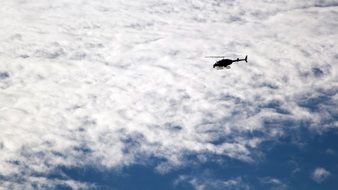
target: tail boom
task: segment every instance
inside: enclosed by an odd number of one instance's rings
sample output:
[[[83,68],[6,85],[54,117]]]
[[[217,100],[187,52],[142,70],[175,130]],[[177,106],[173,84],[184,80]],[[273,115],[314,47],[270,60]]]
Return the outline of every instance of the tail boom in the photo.
[[[233,62],[243,61],[247,62],[247,60],[248,56],[247,56],[243,59],[238,59]]]

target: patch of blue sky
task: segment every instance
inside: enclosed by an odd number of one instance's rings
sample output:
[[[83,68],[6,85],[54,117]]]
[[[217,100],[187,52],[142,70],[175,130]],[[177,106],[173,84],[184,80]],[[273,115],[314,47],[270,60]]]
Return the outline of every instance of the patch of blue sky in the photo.
[[[286,189],[331,189],[338,186],[337,178],[338,176],[338,131],[333,129],[321,134],[312,132],[303,127],[290,131],[284,136],[276,140],[263,142],[256,152],[255,158],[255,162],[249,163],[223,156],[208,154],[190,154],[185,158],[186,164],[185,166],[171,170],[167,173],[158,173],[155,168],[160,163],[165,161],[157,158],[148,158],[150,161],[142,165],[132,165],[124,168],[108,170],[91,166],[80,168],[74,168],[60,167],[55,174],[48,176],[52,179],[61,179],[66,177],[70,179],[95,185],[97,189],[108,189],[125,190],[140,189],[155,190],[159,189],[163,190],[178,189],[188,190],[197,188],[192,183],[193,179],[203,186],[206,189],[218,189],[214,186],[210,185],[213,181],[220,181],[225,182],[232,179],[241,179],[240,183],[228,188],[231,189],[241,189],[240,186],[246,184],[249,189],[271,189],[275,188]],[[324,168],[331,173],[326,179],[319,183],[315,181],[311,178],[311,173],[318,167]],[[188,176],[187,180],[176,181],[183,176]],[[63,186],[59,186],[55,189],[66,189],[69,187]],[[198,159],[199,156],[204,156],[205,160]]]

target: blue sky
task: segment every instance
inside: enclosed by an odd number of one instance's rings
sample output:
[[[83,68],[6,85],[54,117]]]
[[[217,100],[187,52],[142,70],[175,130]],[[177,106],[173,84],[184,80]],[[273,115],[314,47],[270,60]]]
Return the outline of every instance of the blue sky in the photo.
[[[156,172],[155,167],[161,161],[155,158],[149,159],[148,163],[141,165],[132,165],[124,168],[116,169],[106,169],[89,166],[78,168],[59,167],[57,172],[49,177],[53,179],[61,177],[60,172],[64,177],[83,182],[94,184],[96,189],[146,189],[150,190],[163,189],[180,189],[193,190],[196,186],[190,183],[192,179],[196,179],[200,185],[204,185],[208,189],[305,189],[313,190],[318,189],[332,189],[338,185],[337,179],[338,163],[337,165],[338,153],[338,130],[330,130],[318,135],[303,128],[290,132],[289,135],[283,137],[275,141],[268,141],[260,145],[257,155],[253,163],[247,163],[226,157],[209,154],[204,154],[208,159],[204,162],[200,162],[195,158],[199,155],[191,155],[186,158],[188,165],[184,167],[174,169],[166,173],[162,173]],[[312,173],[318,167],[326,168],[331,174],[323,181],[318,183],[312,179]],[[239,180],[239,184],[226,186],[220,182],[227,181],[232,179]],[[60,186],[55,189],[69,189],[65,186]],[[186,180],[178,180],[182,176],[186,176]],[[274,183],[271,179],[277,179],[280,181]]]

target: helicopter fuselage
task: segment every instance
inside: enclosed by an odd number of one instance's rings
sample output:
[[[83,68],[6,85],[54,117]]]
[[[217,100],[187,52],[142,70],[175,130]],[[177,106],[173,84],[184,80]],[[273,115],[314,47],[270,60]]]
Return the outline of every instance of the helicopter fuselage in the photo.
[[[230,65],[235,61],[228,59],[224,59],[217,61],[213,66],[213,68],[220,68],[229,67],[229,65]]]

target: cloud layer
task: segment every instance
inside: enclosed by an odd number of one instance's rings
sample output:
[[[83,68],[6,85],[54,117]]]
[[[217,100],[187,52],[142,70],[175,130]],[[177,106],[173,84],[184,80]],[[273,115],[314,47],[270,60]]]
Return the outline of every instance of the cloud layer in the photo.
[[[337,97],[338,88],[337,45],[337,3],[333,1],[278,1],[272,2],[258,1],[253,4],[246,1],[160,1],[148,0],[140,2],[111,1],[105,0],[95,1],[77,0],[73,1],[59,0],[55,1],[39,0],[33,2],[20,0],[5,0],[0,3],[1,28],[0,33],[0,130],[0,186],[6,188],[30,184],[32,189],[37,185],[43,185],[46,175],[53,173],[58,166],[79,167],[86,165],[95,165],[105,168],[117,168],[136,163],[147,163],[152,156],[163,160],[157,167],[157,171],[164,172],[186,164],[186,157],[191,154],[211,154],[222,155],[248,162],[254,162],[254,152],[262,141],[280,137],[290,128],[305,127],[321,131],[338,126]],[[205,60],[204,56],[223,54],[235,59],[249,54],[249,63],[234,64],[231,70],[216,71],[212,69],[213,60]],[[66,183],[74,188],[82,186],[67,179],[51,183]]]

